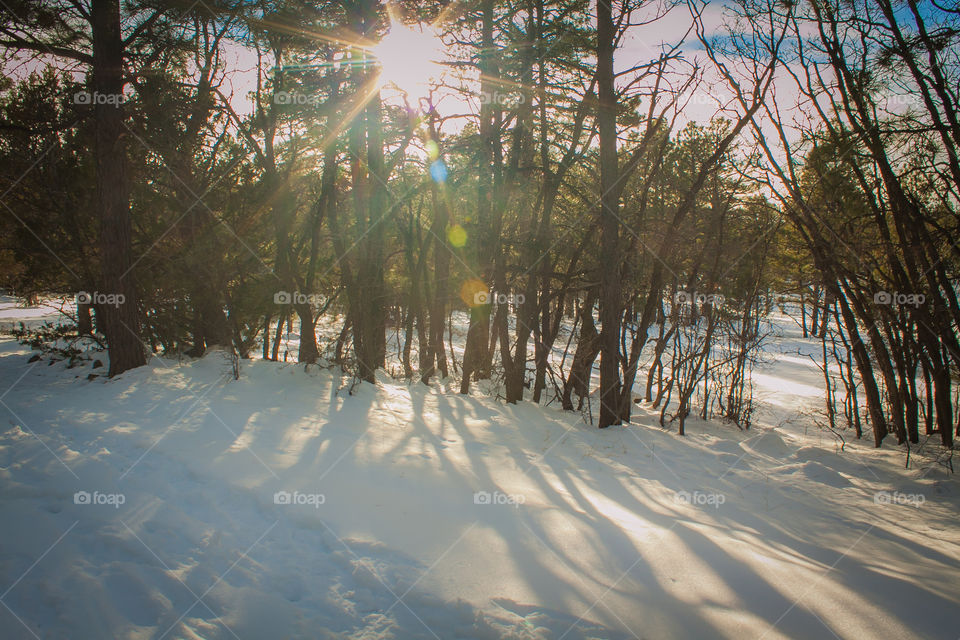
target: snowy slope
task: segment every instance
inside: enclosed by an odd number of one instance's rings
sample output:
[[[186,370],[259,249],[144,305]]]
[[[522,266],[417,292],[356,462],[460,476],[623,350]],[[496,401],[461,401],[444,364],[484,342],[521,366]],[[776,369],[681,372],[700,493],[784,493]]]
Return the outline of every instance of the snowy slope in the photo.
[[[258,361],[244,363],[239,381],[233,380],[225,356],[216,352],[198,361],[160,360],[109,381],[88,379],[89,365],[67,370],[65,363],[29,362],[30,351],[5,337],[0,343],[0,605],[2,638],[720,638],[955,638],[960,636],[960,531],[956,480],[935,464],[903,470],[902,453],[853,442],[842,453],[810,423],[809,411],[817,408],[819,372],[795,348],[810,348],[784,321],[775,346],[785,352],[757,376],[761,424],[748,432],[691,419],[685,439],[664,430],[641,408],[630,426],[598,431],[576,415],[526,404],[507,406],[482,395],[462,397],[450,389],[402,384],[383,376],[379,386],[353,385],[337,371]]]

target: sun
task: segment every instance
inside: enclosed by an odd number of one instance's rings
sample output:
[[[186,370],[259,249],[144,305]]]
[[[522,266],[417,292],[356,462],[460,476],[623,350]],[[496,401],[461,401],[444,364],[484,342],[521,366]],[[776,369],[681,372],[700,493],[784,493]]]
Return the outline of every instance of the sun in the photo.
[[[428,27],[421,30],[416,30],[396,21],[391,21],[390,30],[371,50],[380,65],[380,78],[381,86],[391,84],[410,96],[418,97],[426,95],[430,82],[440,75],[441,67],[439,63],[442,56],[442,42],[439,36]]]

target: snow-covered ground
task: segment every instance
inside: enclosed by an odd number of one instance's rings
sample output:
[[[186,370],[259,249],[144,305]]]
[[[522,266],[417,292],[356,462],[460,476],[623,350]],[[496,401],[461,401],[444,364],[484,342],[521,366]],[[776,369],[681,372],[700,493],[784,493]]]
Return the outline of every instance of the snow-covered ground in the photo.
[[[109,381],[86,376],[104,371],[29,358],[33,352],[5,336],[0,343],[0,638],[358,638],[644,638],[957,638],[960,634],[960,492],[947,469],[916,455],[909,471],[893,445],[877,450],[848,436],[845,452],[810,417],[822,403],[819,371],[801,352],[817,353],[816,342],[801,340],[789,318],[779,317],[770,365],[756,372],[757,424],[749,431],[690,419],[685,438],[659,428],[655,413],[638,408],[633,425],[599,431],[574,414],[532,405],[505,406],[491,397],[381,378],[380,386],[354,385],[337,370],[260,361],[244,362],[238,381],[220,352],[192,362],[161,359]],[[0,314],[5,322],[44,314],[4,304]]]

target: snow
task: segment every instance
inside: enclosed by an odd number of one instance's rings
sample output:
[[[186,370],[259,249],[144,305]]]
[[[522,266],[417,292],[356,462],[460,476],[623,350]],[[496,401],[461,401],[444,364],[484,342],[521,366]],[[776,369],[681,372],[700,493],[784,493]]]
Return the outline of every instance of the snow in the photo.
[[[822,403],[819,371],[802,353],[818,354],[818,343],[799,338],[787,318],[778,317],[768,365],[753,376],[761,406],[751,431],[689,418],[685,438],[658,427],[657,413],[638,406],[632,425],[599,431],[575,414],[525,403],[508,407],[487,394],[458,395],[452,382],[431,387],[380,376],[378,386],[355,385],[337,369],[245,360],[236,381],[222,352],[195,361],[154,358],[147,366],[107,381],[90,367],[28,360],[32,351],[5,336],[0,342],[0,513],[0,626],[3,638],[533,638],[954,638],[960,635],[960,533],[956,481],[944,468],[916,455],[909,470],[893,445],[877,450],[848,436],[844,451],[810,417]],[[12,307],[0,305],[0,314],[18,319]],[[19,309],[36,320],[43,313]]]
[[[75,309],[74,305],[62,299],[44,300],[36,306],[28,306],[22,301],[7,295],[0,295],[0,331],[10,331],[19,327],[21,323],[28,328],[36,328],[47,322],[59,322],[61,309],[69,314]]]

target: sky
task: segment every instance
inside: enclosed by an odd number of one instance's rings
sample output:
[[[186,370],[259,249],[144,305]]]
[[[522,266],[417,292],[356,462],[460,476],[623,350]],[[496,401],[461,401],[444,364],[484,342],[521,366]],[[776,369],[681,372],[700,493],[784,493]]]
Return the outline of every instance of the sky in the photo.
[[[715,73],[695,33],[688,33],[692,20],[688,5],[681,4],[653,23],[630,28],[615,55],[615,70],[622,71],[657,57],[663,51],[687,36],[681,51],[688,60],[698,63],[704,70],[704,79],[700,86],[688,94],[677,122],[678,129],[690,121],[705,121],[717,114],[719,106],[733,103],[731,91]],[[256,88],[256,52],[238,43],[231,43],[225,49],[224,56],[227,69],[222,88],[235,111],[242,115],[252,113],[254,106],[249,94]],[[428,34],[429,28],[421,38],[402,40],[391,50],[375,52],[380,54],[396,83],[416,92],[415,81],[421,80],[423,64],[415,64],[414,60],[423,58],[423,49],[432,49],[438,57],[443,57],[442,45]],[[471,96],[452,91],[441,91],[437,108],[441,115],[460,114],[476,114],[479,109],[479,96]],[[722,33],[726,10],[724,2],[711,2],[704,7],[702,18],[708,37]],[[46,60],[21,57],[6,61],[5,75],[19,79],[42,67]],[[797,103],[797,91],[792,79],[782,70],[774,87],[780,105],[793,105]],[[462,130],[469,118],[458,118],[443,122],[443,132],[449,134]],[[403,95],[392,85],[387,83],[381,94],[385,100],[400,103]],[[803,110],[792,110],[790,117],[804,117]],[[402,27],[405,33],[415,34],[417,27]],[[83,78],[81,69],[75,75],[79,81]],[[411,60],[411,52],[418,54]]]

